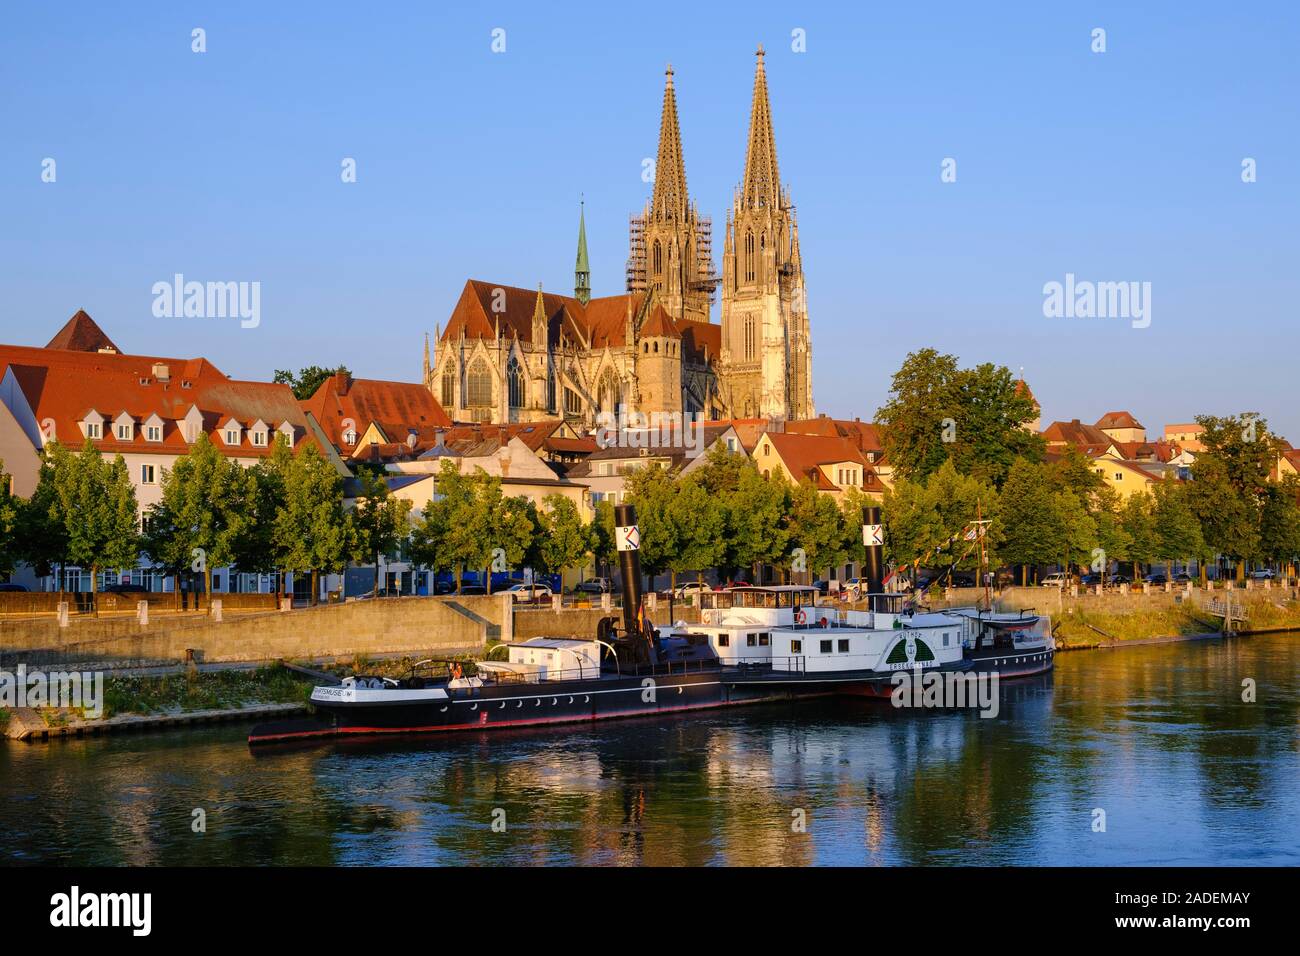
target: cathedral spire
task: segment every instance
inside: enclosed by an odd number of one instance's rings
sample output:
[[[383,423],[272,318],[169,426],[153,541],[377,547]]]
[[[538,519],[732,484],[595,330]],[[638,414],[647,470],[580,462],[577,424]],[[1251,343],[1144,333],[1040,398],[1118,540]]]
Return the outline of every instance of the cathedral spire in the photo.
[[[757,63],[752,98],[749,136],[744,177],[741,195],[741,205],[750,208],[765,206],[777,210],[780,205],[780,186],[765,69],[763,49],[761,43],[756,53]]]
[[[423,380],[427,387],[431,381],[431,368],[430,351],[429,336],[426,330],[424,340],[423,367]]]
[[[673,71],[670,63],[666,70],[666,79],[661,120],[661,126],[655,172],[655,181],[650,213],[652,218],[684,222],[687,214],[687,186],[673,81]]]
[[[590,279],[590,270],[585,229],[585,201],[580,204],[580,223],[575,271],[575,296],[585,307],[591,298]]]

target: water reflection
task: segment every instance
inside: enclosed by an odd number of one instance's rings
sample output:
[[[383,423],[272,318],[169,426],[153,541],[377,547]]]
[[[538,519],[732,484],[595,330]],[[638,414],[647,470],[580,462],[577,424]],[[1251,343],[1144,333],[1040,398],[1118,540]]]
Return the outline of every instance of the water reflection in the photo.
[[[634,864],[667,865],[1277,863],[1300,863],[1300,740],[1296,689],[1300,660],[1294,635],[1061,655],[1055,676],[1003,687],[998,718],[986,720],[971,712],[899,712],[880,702],[812,703],[599,726],[249,752],[242,727],[34,745],[0,745],[0,851],[5,861],[143,865],[282,864]],[[1256,681],[1257,703],[1241,702],[1244,678]],[[192,832],[194,809],[206,810],[207,833]],[[1106,833],[1092,832],[1093,809],[1106,811]]]

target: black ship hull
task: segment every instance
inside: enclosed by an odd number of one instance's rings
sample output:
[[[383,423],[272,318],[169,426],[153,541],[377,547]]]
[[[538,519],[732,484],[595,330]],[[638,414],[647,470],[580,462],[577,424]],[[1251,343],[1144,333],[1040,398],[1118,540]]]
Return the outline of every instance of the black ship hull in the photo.
[[[450,692],[443,699],[384,702],[315,702],[318,719],[269,723],[255,726],[249,734],[250,745],[347,735],[417,734],[460,731],[478,731],[639,717],[785,700],[827,693],[827,688],[802,687],[787,683],[777,686],[749,683],[719,668],[700,672],[617,677],[540,683],[506,683]]]

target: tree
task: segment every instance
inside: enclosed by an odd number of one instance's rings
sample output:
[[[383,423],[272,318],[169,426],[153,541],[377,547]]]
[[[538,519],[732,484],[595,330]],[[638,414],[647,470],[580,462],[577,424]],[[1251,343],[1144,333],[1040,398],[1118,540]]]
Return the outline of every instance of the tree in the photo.
[[[910,353],[893,377],[889,401],[877,412],[884,448],[899,476],[921,481],[951,459],[960,472],[977,476],[1000,486],[1015,458],[1022,457],[1035,461],[1042,460],[1044,444],[1040,436],[1022,427],[1038,415],[1032,399],[1007,368],[986,363],[973,369],[960,369],[957,358],[929,348]]]
[[[413,503],[393,496],[382,473],[369,468],[360,468],[358,475],[360,488],[352,521],[356,536],[355,546],[358,559],[374,559],[374,594],[378,595],[380,588],[379,568],[381,555],[394,552],[410,533],[409,515]]]
[[[669,568],[669,564],[680,550],[680,543],[676,537],[677,528],[670,516],[673,500],[678,492],[677,483],[662,465],[654,463],[642,468],[638,468],[628,476],[625,483],[627,503],[635,505],[640,533],[639,557],[643,572],[649,575],[651,590],[656,576]]]
[[[178,457],[172,468],[163,472],[160,501],[146,516],[145,545],[150,558],[174,571],[188,566],[202,575],[205,594],[211,595],[212,568],[234,564],[237,543],[256,516],[252,512],[254,493],[253,479],[238,463],[222,454],[202,430],[185,455]]]
[[[1156,499],[1144,492],[1132,494],[1124,503],[1120,513],[1120,524],[1129,541],[1125,550],[1115,556],[1127,558],[1133,564],[1133,578],[1135,582],[1141,577],[1141,567],[1155,559],[1160,548],[1155,522]]]
[[[282,591],[282,571],[285,567],[286,551],[275,536],[275,521],[286,505],[286,487],[294,456],[285,437],[277,434],[269,456],[263,458],[247,470],[252,482],[250,520],[245,523],[234,544],[235,564],[243,570],[258,573],[268,573],[274,575],[277,604]]]
[[[845,516],[830,497],[819,492],[810,481],[804,481],[793,489],[790,498],[788,523],[790,559],[782,564],[783,568],[812,574],[845,563],[849,552]],[[800,563],[795,560],[797,551],[802,551]],[[855,529],[860,526],[860,517],[854,524]]]
[[[895,480],[892,489],[886,489],[882,506],[882,520],[885,527],[886,557],[898,567],[916,564],[945,540],[943,522],[924,483],[901,478]]]
[[[1255,556],[1260,549],[1259,510],[1253,496],[1244,496],[1229,478],[1229,466],[1216,455],[1202,454],[1192,466],[1193,479],[1187,486],[1188,503],[1200,526],[1206,548],[1239,563]]]
[[[283,553],[286,570],[311,574],[311,604],[319,600],[319,572],[342,572],[349,555],[355,553],[355,534],[350,517],[343,508],[342,477],[313,445],[305,445],[295,456],[286,476],[285,505],[276,518],[274,533],[275,547]]]
[[[57,442],[51,442],[42,453],[37,486],[32,495],[18,510],[16,535],[19,560],[32,567],[37,574],[43,576],[54,573],[57,565],[60,594],[65,584],[62,568],[67,562],[69,538],[59,501],[56,462],[69,462],[72,458],[69,452]],[[66,464],[65,471],[74,466]]]
[[[132,567],[139,555],[138,511],[134,492],[124,460],[120,454],[108,462],[95,447],[92,440],[87,439],[81,452],[75,455],[56,452],[51,461],[54,472],[55,500],[52,513],[62,522],[67,538],[67,558],[71,563],[90,568],[92,576],[92,595],[98,592],[98,573],[103,569]]]
[[[546,573],[561,573],[564,569],[578,567],[585,564],[595,545],[591,524],[583,522],[576,505],[570,498],[560,494],[550,494],[544,500],[545,507],[537,513],[538,532],[533,541],[534,567]]]
[[[668,558],[667,565],[672,575],[672,584],[675,589],[678,573],[695,570],[699,581],[700,572],[717,564],[720,559],[722,538],[725,532],[727,516],[722,503],[710,493],[699,474],[695,472],[678,480],[675,494],[669,500],[665,516],[671,527],[671,536],[676,544],[675,550]]]
[[[1068,572],[1074,560],[1083,555],[1090,555],[1097,546],[1096,523],[1077,495],[1068,490],[1060,490],[1053,493],[1057,525],[1060,531],[1058,561]]]
[[[1289,475],[1281,481],[1270,484],[1265,491],[1261,513],[1260,532],[1260,551],[1262,556],[1280,563],[1293,564],[1300,555],[1300,481],[1293,475]]]
[[[497,559],[507,568],[520,567],[531,550],[536,530],[536,509],[524,497],[507,497],[502,494],[500,477],[488,475],[481,467],[472,478],[475,494],[475,526],[483,528],[483,540],[488,549],[487,558],[478,565],[484,568],[486,591],[491,594],[491,570]]]
[[[784,479],[766,479],[754,467],[741,472],[737,490],[728,505],[729,511],[728,529],[733,538],[735,566],[750,568],[756,579],[761,564],[782,564],[788,554],[789,538],[786,517],[789,507],[789,485]]]
[[[1155,505],[1154,516],[1154,528],[1156,539],[1156,557],[1171,563],[1177,560],[1204,559],[1205,545],[1200,525],[1191,507],[1188,492],[1189,485],[1172,479],[1167,479],[1156,483],[1153,487]]]
[[[287,370],[275,370],[273,380],[276,384],[289,384],[296,398],[301,401],[311,398],[323,382],[339,372],[350,377],[350,372],[343,364],[335,368],[328,368],[312,365],[302,369],[297,373]]]
[[[1051,562],[1067,551],[1059,508],[1048,478],[1041,466],[1021,458],[1011,466],[1000,496],[1000,528],[1002,540],[998,552],[1004,561],[1022,566],[1022,583],[1027,583],[1028,566]]]
[[[616,547],[615,536],[616,532],[613,503],[607,499],[602,499],[596,503],[594,515],[589,527],[592,535],[593,545],[593,557],[598,567],[603,566],[608,569],[616,559]]]
[[[1278,456],[1279,440],[1269,432],[1267,421],[1253,411],[1236,416],[1198,416],[1196,420],[1202,427],[1201,440],[1205,447],[1192,466],[1193,492],[1191,498],[1193,509],[1200,521],[1207,545],[1236,563],[1238,578],[1244,574],[1244,562],[1259,557],[1261,514],[1270,474]]]
[[[4,461],[0,458],[0,574],[8,574],[13,570],[18,560],[18,542],[16,536],[18,523],[19,501],[11,492],[11,476],[4,471]]]

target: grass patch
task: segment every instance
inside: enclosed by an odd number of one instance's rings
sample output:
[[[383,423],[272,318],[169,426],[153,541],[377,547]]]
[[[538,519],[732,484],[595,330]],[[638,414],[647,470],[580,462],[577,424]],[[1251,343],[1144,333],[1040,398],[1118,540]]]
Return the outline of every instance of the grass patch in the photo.
[[[1184,636],[1217,632],[1221,630],[1221,620],[1201,611],[1191,601],[1171,606],[1158,608],[1135,607],[1122,613],[1089,611],[1076,607],[1073,612],[1054,615],[1055,635],[1060,646],[1092,646],[1112,639],[1118,642],[1164,637]],[[1288,627],[1300,629],[1300,607],[1294,603],[1282,604],[1266,601],[1250,601],[1248,605],[1248,628],[1265,628]]]
[[[235,708],[256,703],[307,703],[313,684],[294,672],[277,665],[251,670],[228,670],[149,677],[108,677],[105,683],[104,717],[131,714],[145,715]]]

